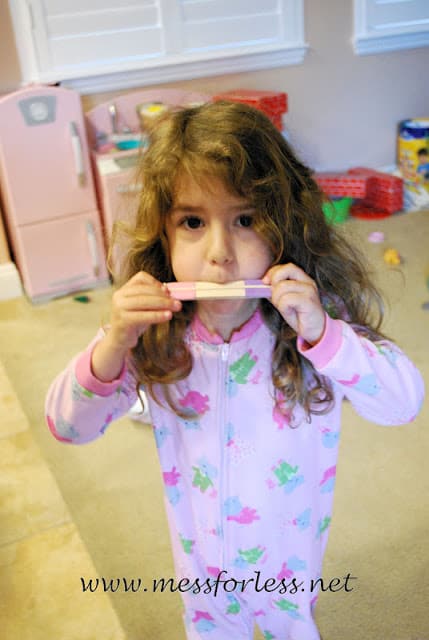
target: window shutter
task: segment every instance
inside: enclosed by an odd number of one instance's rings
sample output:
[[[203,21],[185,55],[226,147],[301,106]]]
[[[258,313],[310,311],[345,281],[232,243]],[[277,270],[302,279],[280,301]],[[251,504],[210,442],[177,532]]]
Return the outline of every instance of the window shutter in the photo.
[[[355,51],[360,54],[368,54],[394,50],[419,47],[429,45],[429,0],[354,0],[355,20],[355,32],[354,43]]]
[[[120,80],[127,74],[140,86],[157,82],[291,64],[302,61],[306,48],[303,30],[303,0],[9,0],[25,82],[62,82],[81,90],[86,81],[88,91],[94,90],[94,81],[101,90],[125,87]],[[33,56],[30,64],[28,38],[31,42]]]

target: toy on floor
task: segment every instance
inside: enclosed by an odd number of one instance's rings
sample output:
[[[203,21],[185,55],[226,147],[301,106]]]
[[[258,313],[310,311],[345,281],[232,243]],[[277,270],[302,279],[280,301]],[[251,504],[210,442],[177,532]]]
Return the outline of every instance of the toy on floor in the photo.
[[[347,173],[323,172],[325,173],[317,173],[313,176],[321,189],[330,197],[340,197],[363,198],[366,196],[367,190],[367,177],[365,174],[359,175],[360,174],[350,175]]]
[[[400,177],[377,171],[363,167],[357,167],[348,170],[348,174],[352,175],[356,174],[367,177],[367,193],[360,205],[368,210],[368,217],[371,217],[371,209],[375,209],[380,215],[383,211],[387,214],[392,214],[403,209],[403,181]]]
[[[86,295],[78,295],[73,298],[74,302],[75,301],[86,304],[90,302],[90,297]]]
[[[368,235],[368,241],[372,243],[380,243],[384,242],[385,238],[385,236],[383,232],[378,231],[374,231]]]
[[[400,265],[402,261],[400,256],[397,250],[392,248],[387,248],[384,253],[383,256],[385,263],[391,266],[395,266]]]
[[[378,219],[386,217],[403,208],[403,183],[402,178],[364,167],[356,167],[344,172],[315,173],[314,178],[324,193],[332,198],[349,197],[355,200],[350,209],[350,214],[354,217],[369,219]]]
[[[326,218],[328,222],[335,224],[341,223],[345,221],[349,215],[350,208],[353,201],[352,197],[343,197],[345,198],[332,199],[323,203],[322,205],[322,209]]]
[[[359,201],[351,205],[350,214],[351,216],[356,218],[365,219],[379,220],[388,217],[393,214],[391,212],[366,205]]]

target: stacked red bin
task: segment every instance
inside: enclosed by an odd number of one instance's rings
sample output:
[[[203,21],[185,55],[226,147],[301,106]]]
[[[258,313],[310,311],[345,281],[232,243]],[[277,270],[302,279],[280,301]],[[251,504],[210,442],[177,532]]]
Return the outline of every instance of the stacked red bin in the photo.
[[[225,100],[229,101],[246,103],[264,112],[272,121],[279,130],[283,130],[282,115],[288,111],[288,105],[287,94],[283,92],[266,91],[247,89],[237,89],[217,94],[213,96],[213,101]]]
[[[349,170],[347,174],[354,175],[358,174],[367,176],[367,192],[362,201],[352,205],[351,214],[357,217],[383,217],[383,213],[388,215],[403,209],[403,182],[402,178],[370,169],[358,167]]]
[[[367,193],[367,176],[358,174],[352,175],[341,173],[325,172],[327,173],[317,173],[314,175],[315,179],[322,191],[331,197],[341,197],[364,198]]]
[[[350,211],[352,216],[366,218],[379,218],[386,217],[403,208],[403,182],[402,178],[364,167],[356,167],[349,170],[345,173],[314,173],[314,178],[324,193],[332,198],[339,198],[350,197],[355,199]]]

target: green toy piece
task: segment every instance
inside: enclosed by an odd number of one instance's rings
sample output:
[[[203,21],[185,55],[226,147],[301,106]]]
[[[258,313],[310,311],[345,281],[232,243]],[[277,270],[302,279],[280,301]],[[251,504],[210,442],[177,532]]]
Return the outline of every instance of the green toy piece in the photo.
[[[85,304],[90,302],[90,297],[86,295],[78,295],[73,298],[73,300],[81,303],[85,303]]]
[[[350,197],[343,197],[345,198],[333,199],[326,201],[322,204],[322,209],[326,219],[329,223],[336,224],[342,223],[348,218],[349,214],[350,207],[354,199]]]

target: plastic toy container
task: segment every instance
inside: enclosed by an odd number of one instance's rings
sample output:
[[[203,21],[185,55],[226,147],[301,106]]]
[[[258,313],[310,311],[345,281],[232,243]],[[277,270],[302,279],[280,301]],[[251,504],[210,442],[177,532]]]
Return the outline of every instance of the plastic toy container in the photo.
[[[398,139],[398,163],[400,171],[404,181],[404,189],[405,209],[414,209],[427,208],[429,201],[429,118],[423,119],[411,119],[403,121],[399,123]]]
[[[429,119],[411,119],[400,122],[399,126],[398,145],[398,158],[400,169],[406,183],[414,186],[421,184],[429,190]]]

